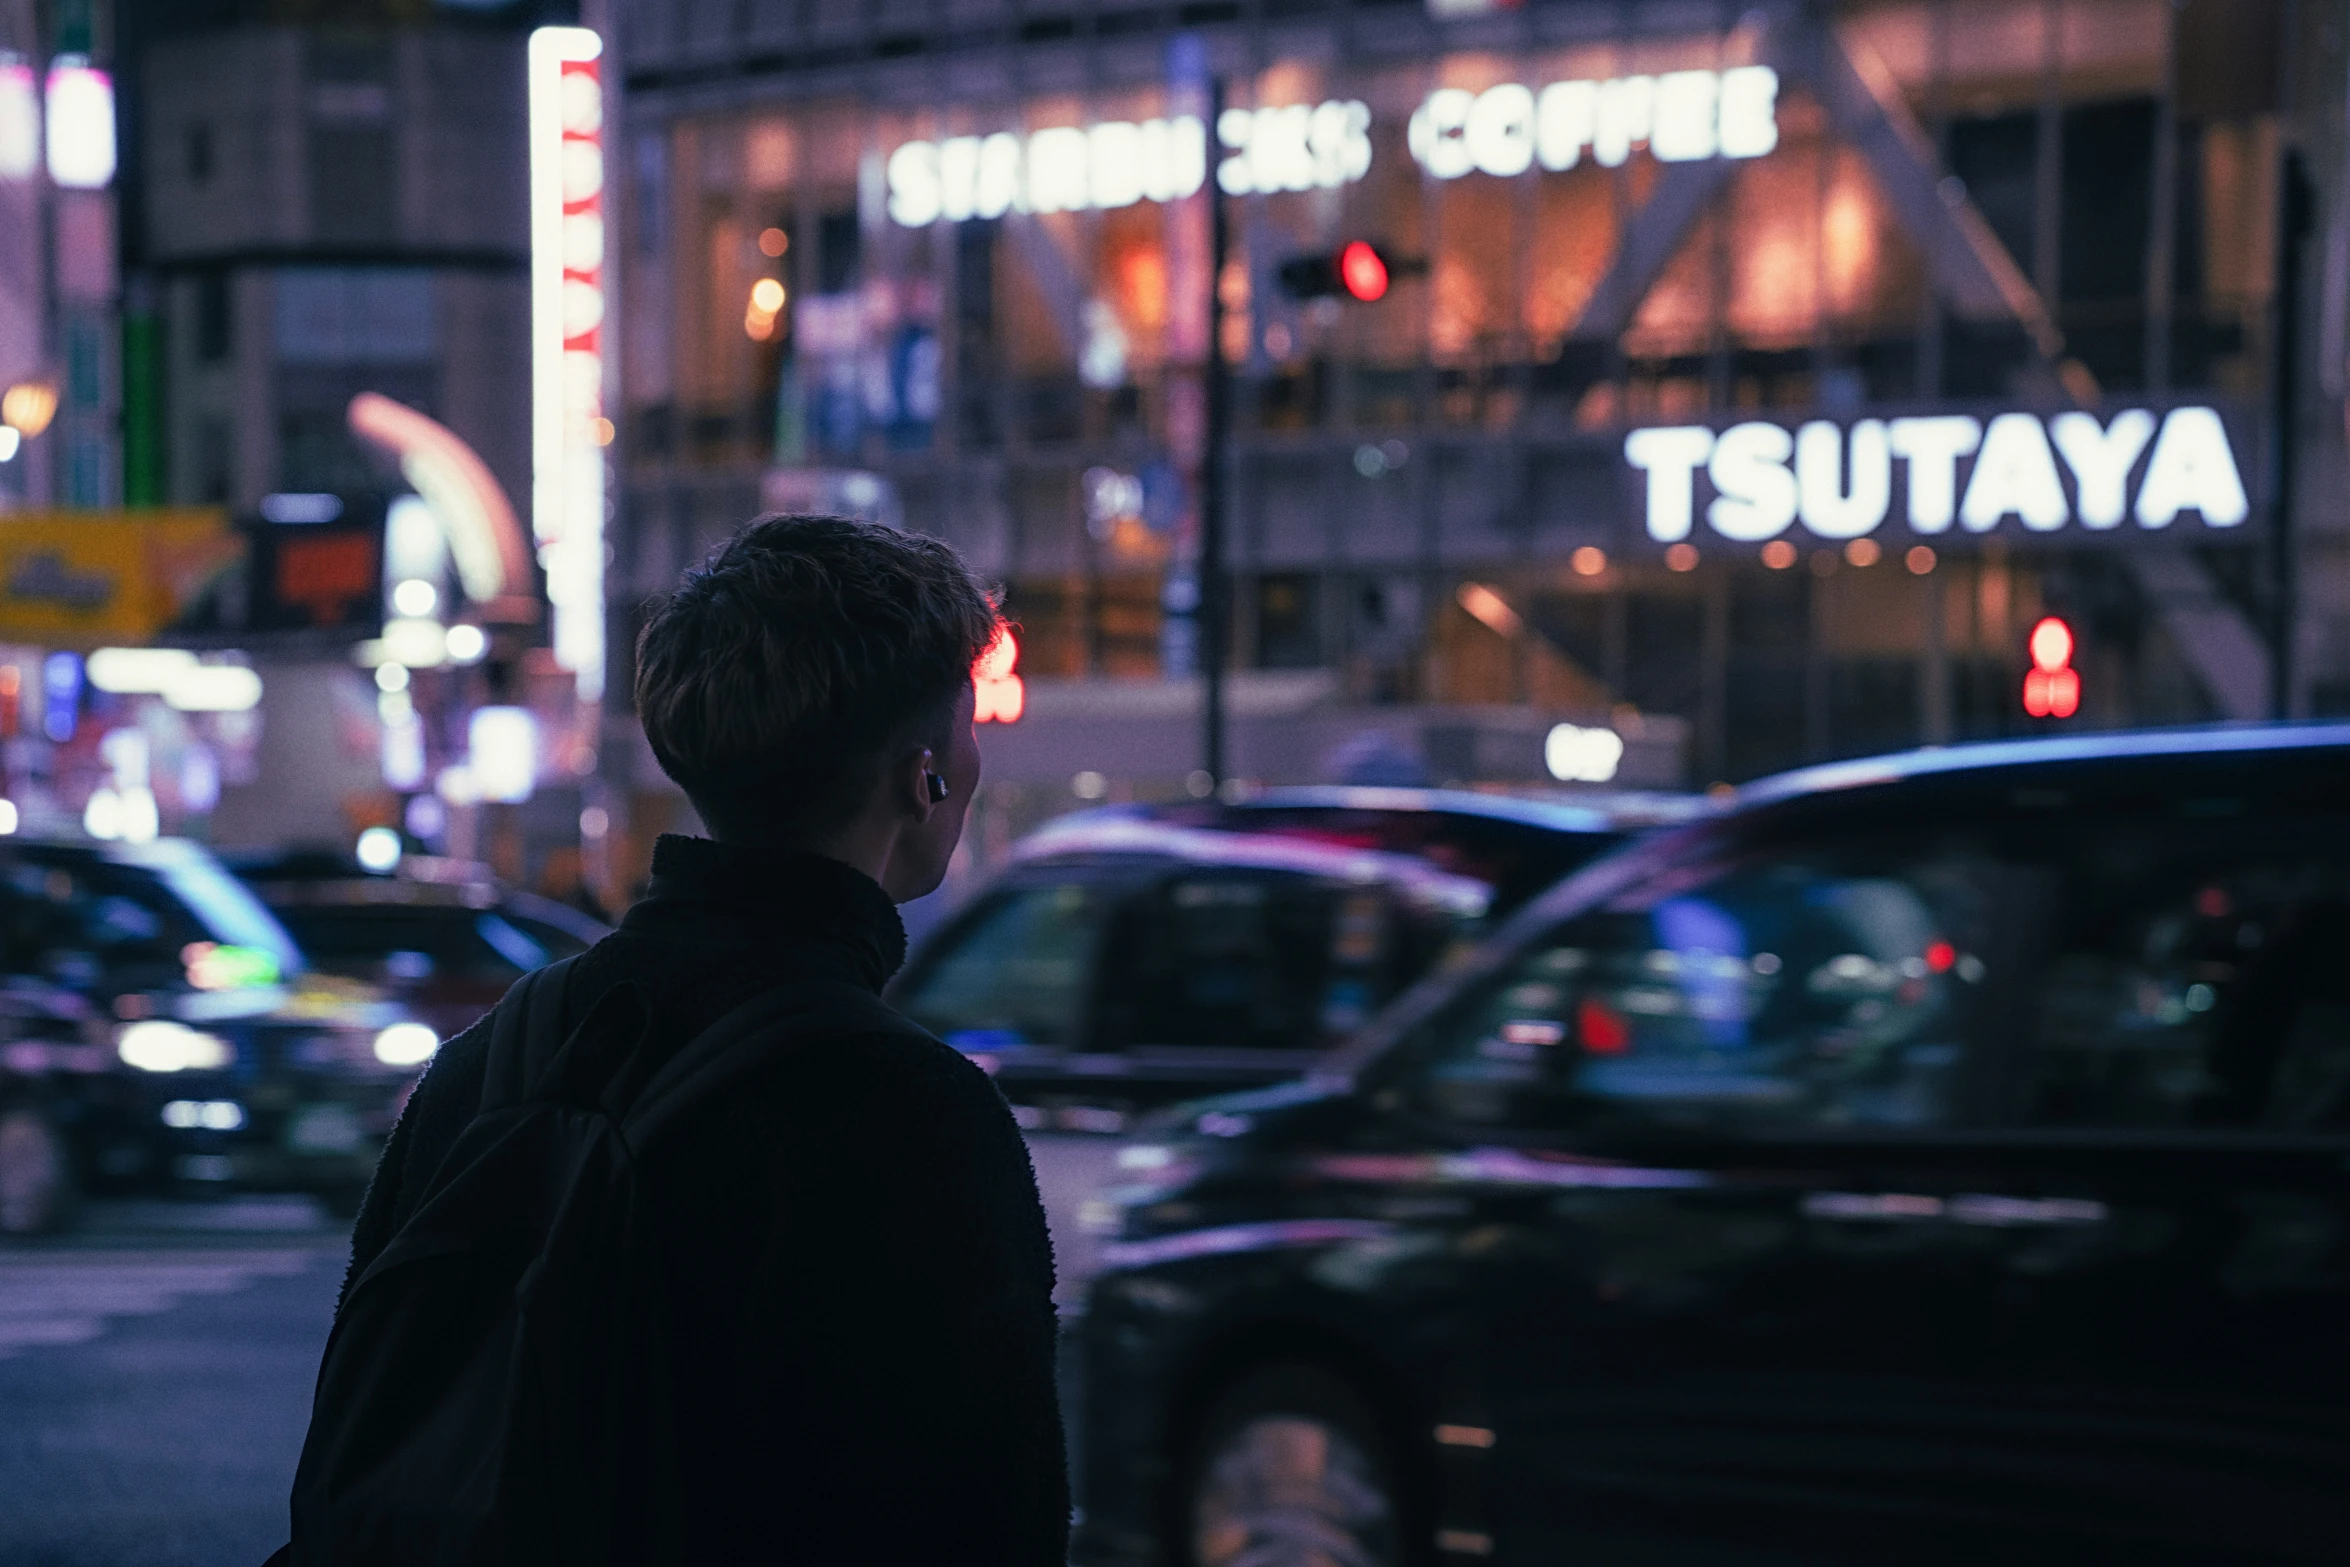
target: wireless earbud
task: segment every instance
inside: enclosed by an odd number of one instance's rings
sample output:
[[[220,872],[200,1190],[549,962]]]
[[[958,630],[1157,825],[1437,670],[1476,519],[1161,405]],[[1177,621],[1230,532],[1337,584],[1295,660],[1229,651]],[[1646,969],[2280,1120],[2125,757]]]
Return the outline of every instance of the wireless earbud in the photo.
[[[947,781],[935,772],[930,772],[926,774],[929,797],[933,803],[942,803],[949,797],[950,787]]]

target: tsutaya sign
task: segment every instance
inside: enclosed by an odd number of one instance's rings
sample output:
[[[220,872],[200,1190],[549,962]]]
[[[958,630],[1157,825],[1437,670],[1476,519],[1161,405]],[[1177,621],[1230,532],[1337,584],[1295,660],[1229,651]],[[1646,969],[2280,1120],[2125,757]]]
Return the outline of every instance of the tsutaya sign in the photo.
[[[1988,533],[2013,520],[2032,533],[2054,533],[2074,524],[2093,531],[2165,529],[2191,514],[2212,530],[2238,527],[2250,513],[2248,496],[2227,426],[2212,406],[2181,406],[2162,412],[2133,407],[2110,414],[2005,412],[1986,420],[1951,412],[1844,423],[1820,418],[1792,429],[1760,420],[1727,427],[1680,426],[1637,429],[1624,440],[1625,461],[1645,475],[1645,532],[1658,543],[1689,539],[1701,516],[1709,531],[1731,541],[1760,543],[1798,526],[1820,539],[1849,541],[1894,522],[1921,537]]]
[[[1408,142],[1413,156],[1432,177],[1449,180],[1477,171],[1500,177],[1516,176],[1536,164],[1553,173],[1575,167],[1587,153],[1601,166],[1621,166],[1636,145],[1645,144],[1660,162],[1760,158],[1778,144],[1778,73],[1766,66],[1742,66],[1723,71],[1694,70],[1593,81],[1559,81],[1536,90],[1508,82],[1474,93],[1458,88],[1440,88],[1429,95],[1409,121]]]
[[[1193,196],[1206,181],[1208,154],[1205,125],[1196,115],[1045,128],[1021,136],[1009,132],[901,144],[886,163],[889,216],[901,226],[921,228],[935,222],[997,218],[1011,211],[1044,213],[1119,208],[1141,201],[1172,202]],[[1369,108],[1359,101],[1330,100],[1320,104],[1225,110],[1217,119],[1218,187],[1229,195],[1336,188],[1362,179],[1370,167]]]

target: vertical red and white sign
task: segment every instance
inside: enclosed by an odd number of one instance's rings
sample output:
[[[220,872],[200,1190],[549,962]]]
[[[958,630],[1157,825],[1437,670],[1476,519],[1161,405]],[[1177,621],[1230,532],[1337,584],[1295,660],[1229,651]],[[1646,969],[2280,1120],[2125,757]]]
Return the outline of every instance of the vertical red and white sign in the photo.
[[[532,521],[553,615],[553,649],[559,664],[574,673],[582,702],[600,701],[604,683],[605,448],[613,433],[602,404],[605,316],[602,43],[595,31],[573,27],[545,27],[531,34],[528,56],[532,278],[534,471]]]

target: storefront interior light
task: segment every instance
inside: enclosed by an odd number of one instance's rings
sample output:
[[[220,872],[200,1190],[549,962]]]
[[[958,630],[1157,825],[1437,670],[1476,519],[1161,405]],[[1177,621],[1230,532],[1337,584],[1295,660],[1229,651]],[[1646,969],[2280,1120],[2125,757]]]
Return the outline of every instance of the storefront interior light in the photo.
[[[448,628],[445,634],[444,645],[448,661],[458,665],[469,665],[479,662],[488,652],[488,638],[482,628],[469,624],[458,624]]]
[[[469,720],[467,766],[481,799],[503,803],[520,803],[532,798],[536,781],[539,736],[536,716],[527,708],[493,705],[476,709]]]
[[[181,712],[246,712],[258,706],[263,694],[263,681],[257,672],[242,665],[200,665],[182,674],[162,693],[167,704]]]
[[[12,461],[18,453],[22,440],[21,433],[10,427],[0,424],[0,463]]]
[[[111,694],[162,694],[189,671],[199,666],[195,654],[184,649],[105,647],[91,653],[86,664],[87,681],[97,690]]]
[[[398,617],[386,621],[381,639],[383,659],[413,668],[432,668],[444,662],[447,655],[447,632],[439,622],[426,618]]]
[[[418,578],[409,578],[396,583],[391,596],[394,609],[399,616],[421,618],[431,616],[439,606],[439,591],[431,582]]]
[[[20,56],[0,52],[0,180],[14,182],[29,179],[40,166],[40,98],[32,65]]]
[[[21,818],[19,809],[13,801],[0,796],[0,836],[12,836],[19,830]]]
[[[29,381],[12,384],[0,398],[0,421],[29,439],[38,437],[49,427],[58,406],[58,391],[54,385],[44,381]]]
[[[83,55],[58,55],[49,70],[46,91],[46,132],[48,169],[52,180],[60,188],[94,190],[106,188],[115,175],[117,154],[113,84],[109,73],[93,67]]]

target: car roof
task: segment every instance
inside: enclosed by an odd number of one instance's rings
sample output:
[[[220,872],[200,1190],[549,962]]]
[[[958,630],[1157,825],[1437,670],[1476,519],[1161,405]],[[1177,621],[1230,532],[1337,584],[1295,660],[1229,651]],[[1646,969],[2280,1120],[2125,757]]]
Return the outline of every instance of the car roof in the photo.
[[[1738,789],[1731,806],[1736,811],[1839,792],[1910,782],[1965,781],[1971,775],[1991,775],[2020,771],[2104,770],[2104,764],[2171,759],[2188,760],[2268,754],[2296,755],[2350,749],[2350,724],[2322,723],[2232,724],[2112,732],[1975,743],[1820,764],[1761,779]]]
[[[1136,858],[1176,861],[1188,865],[1281,870],[1363,883],[1382,882],[1404,885],[1423,900],[1479,913],[1491,902],[1491,888],[1479,879],[1450,872],[1416,856],[1266,835],[1215,831],[1121,818],[1082,820],[1074,817],[1047,824],[1012,849],[1011,867]]]
[[[1549,798],[1453,789],[1358,786],[1284,786],[1252,789],[1223,800],[1106,806],[1080,815],[1182,821],[1201,826],[1214,819],[1245,828],[1247,817],[1288,812],[1315,812],[1473,818],[1560,833],[1611,833],[1690,820],[1715,808],[1704,796],[1663,792],[1624,791]]]

